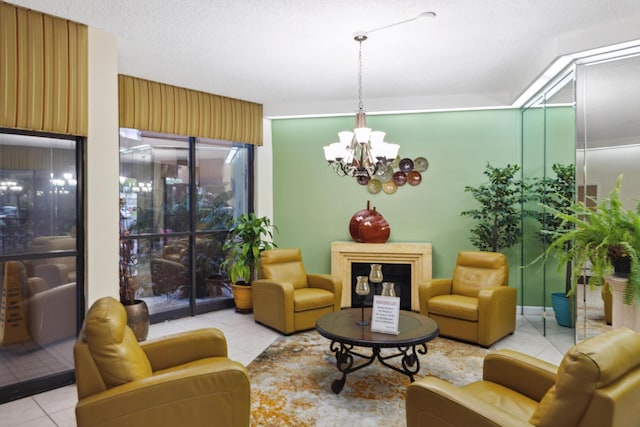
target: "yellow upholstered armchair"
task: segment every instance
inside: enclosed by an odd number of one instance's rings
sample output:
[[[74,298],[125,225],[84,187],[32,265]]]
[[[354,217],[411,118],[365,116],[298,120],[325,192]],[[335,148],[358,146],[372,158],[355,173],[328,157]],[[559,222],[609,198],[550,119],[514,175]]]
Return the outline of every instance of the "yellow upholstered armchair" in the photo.
[[[452,279],[434,279],[419,284],[420,313],[429,316],[439,324],[440,335],[475,343],[487,347],[515,330],[517,290],[508,286],[508,267],[505,256],[501,253],[477,251],[461,251],[458,255]]]
[[[83,327],[74,347],[74,356],[78,397],[76,416],[78,426],[154,426],[250,426],[250,385],[247,372],[243,364],[228,359],[225,336],[215,328],[195,330],[139,344],[126,322],[126,312],[121,303],[114,298],[105,297],[96,301],[87,313]]]
[[[253,297],[253,313],[256,321],[286,334],[314,328],[317,320],[324,315],[340,309],[342,290],[342,283],[339,278],[326,274],[307,274],[304,267],[300,249],[274,249],[261,252],[260,260],[260,279],[252,281]]]
[[[573,427],[610,427],[637,426],[640,417],[640,335],[626,328],[620,328],[578,343],[567,352],[559,367],[515,351],[500,350],[484,357],[483,380],[459,387],[434,377],[426,377],[409,385],[406,395],[407,427],[468,427],[504,426]]]

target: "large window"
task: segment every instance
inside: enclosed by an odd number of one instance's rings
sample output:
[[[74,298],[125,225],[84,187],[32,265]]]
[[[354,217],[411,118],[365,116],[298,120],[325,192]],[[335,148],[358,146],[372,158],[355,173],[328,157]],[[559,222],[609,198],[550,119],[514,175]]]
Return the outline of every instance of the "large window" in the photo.
[[[82,253],[77,249],[82,246],[82,231],[77,222],[82,217],[79,160],[81,156],[81,139],[53,135],[27,134],[0,130],[0,273],[2,288],[0,295],[0,399],[4,401],[73,382],[73,346],[78,328],[78,293],[82,288]]]
[[[233,302],[229,284],[220,268],[223,258],[222,245],[235,216],[250,210],[251,190],[252,146],[245,144],[142,132],[134,129],[120,129],[120,220],[122,237],[133,241],[136,262],[135,271],[137,287],[136,298],[146,300],[153,322],[232,306]]]

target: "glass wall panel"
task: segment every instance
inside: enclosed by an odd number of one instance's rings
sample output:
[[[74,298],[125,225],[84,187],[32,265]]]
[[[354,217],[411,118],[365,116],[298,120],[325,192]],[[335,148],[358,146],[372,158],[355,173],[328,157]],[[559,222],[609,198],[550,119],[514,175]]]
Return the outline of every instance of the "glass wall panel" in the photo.
[[[578,141],[577,151],[578,177],[578,197],[588,206],[607,197],[614,187],[619,176],[623,176],[622,187],[620,195],[624,209],[636,209],[640,196],[640,132],[640,86],[638,78],[640,71],[640,58],[637,47],[626,51],[618,51],[615,56],[588,58],[578,62],[576,69]],[[588,286],[579,286],[578,301],[578,320],[577,339],[582,340],[601,333],[612,327],[606,323],[611,322],[620,308],[608,298],[606,303],[601,288],[592,288]],[[609,319],[605,319],[605,303],[609,314]]]
[[[570,171],[571,182],[575,182],[575,121],[573,72],[569,72],[566,77],[545,88],[533,105],[523,111],[522,166],[524,180],[532,186],[529,201],[525,206],[527,213],[523,220],[523,252],[522,291],[521,295],[523,312],[529,322],[542,333],[563,353],[574,343],[574,328],[559,326],[551,309],[551,294],[555,292],[565,293],[564,269],[558,267],[553,257],[543,264],[541,257],[549,243],[546,235],[541,231],[545,229],[550,230],[552,214],[539,203],[543,202],[552,205],[552,201],[558,199],[555,193],[559,177],[565,177],[563,171]],[[573,195],[564,195],[572,200]]]
[[[123,238],[135,240],[136,269],[138,288],[136,296],[146,301],[152,317],[152,322],[232,306],[233,301],[229,283],[221,267],[224,256],[222,246],[235,216],[250,210],[251,146],[224,141],[210,140],[146,133],[131,129],[121,129],[120,146],[120,196],[121,200],[120,219]]]
[[[79,169],[76,160],[79,156],[76,140],[63,137],[28,135],[4,132],[0,134],[0,273],[2,288],[0,295],[0,399],[4,401],[73,382],[73,359],[72,350],[78,327],[78,289],[82,289],[82,255],[78,248],[82,246],[77,233],[81,193],[78,179]]]

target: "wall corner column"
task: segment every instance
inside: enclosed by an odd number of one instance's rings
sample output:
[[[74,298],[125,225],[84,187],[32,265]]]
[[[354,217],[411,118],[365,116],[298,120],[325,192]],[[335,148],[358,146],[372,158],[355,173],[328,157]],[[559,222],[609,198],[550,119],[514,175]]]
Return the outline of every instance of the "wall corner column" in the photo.
[[[118,112],[118,70],[117,39],[113,34],[89,27],[88,36],[89,47],[88,60],[89,64],[88,113],[88,135],[85,153],[85,267],[85,302],[87,308],[96,300],[104,296],[112,296],[118,298],[119,199],[119,143]]]

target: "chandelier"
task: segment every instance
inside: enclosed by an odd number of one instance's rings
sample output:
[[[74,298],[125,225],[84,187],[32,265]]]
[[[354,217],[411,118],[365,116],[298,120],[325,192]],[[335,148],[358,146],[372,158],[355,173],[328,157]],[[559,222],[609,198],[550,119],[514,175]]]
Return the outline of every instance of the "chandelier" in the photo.
[[[355,120],[355,127],[353,131],[343,131],[338,133],[339,142],[335,142],[323,147],[325,156],[328,163],[339,176],[347,176],[365,179],[373,176],[379,168],[392,162],[398,156],[399,145],[390,143],[384,141],[385,132],[373,130],[366,125],[366,114],[363,109],[362,94],[362,42],[367,39],[367,33],[362,32],[354,34],[354,40],[359,43],[358,96],[359,102]]]

